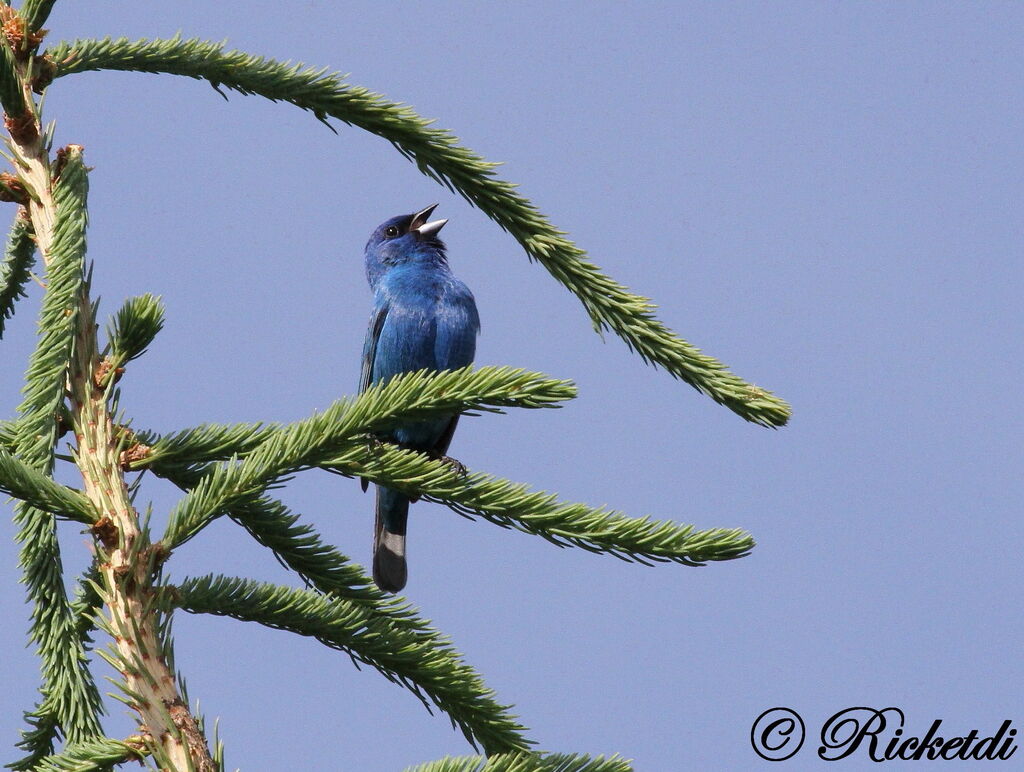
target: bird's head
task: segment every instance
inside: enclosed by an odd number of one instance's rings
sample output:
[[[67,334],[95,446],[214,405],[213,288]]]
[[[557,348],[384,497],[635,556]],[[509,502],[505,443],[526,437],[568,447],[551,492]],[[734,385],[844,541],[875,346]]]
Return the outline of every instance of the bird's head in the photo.
[[[414,214],[397,216],[386,221],[376,228],[365,246],[365,259],[368,279],[373,286],[381,274],[392,266],[419,261],[445,261],[444,244],[436,235],[446,223],[446,219],[427,221],[438,204],[434,204]]]

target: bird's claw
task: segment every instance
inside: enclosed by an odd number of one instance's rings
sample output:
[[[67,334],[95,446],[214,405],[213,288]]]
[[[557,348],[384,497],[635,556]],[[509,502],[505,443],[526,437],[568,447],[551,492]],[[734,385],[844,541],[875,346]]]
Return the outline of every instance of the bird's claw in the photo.
[[[468,470],[466,466],[456,458],[444,455],[438,455],[435,459],[451,468],[451,469],[458,477],[466,477],[468,474]]]
[[[379,452],[385,443],[377,437],[372,435],[367,435],[367,449],[374,453]],[[368,490],[369,480],[361,477],[360,482],[361,489],[364,493]]]

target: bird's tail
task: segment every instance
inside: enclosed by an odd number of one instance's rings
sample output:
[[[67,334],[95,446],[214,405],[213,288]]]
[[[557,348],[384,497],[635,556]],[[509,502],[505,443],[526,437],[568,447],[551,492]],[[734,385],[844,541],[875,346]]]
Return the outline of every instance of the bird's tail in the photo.
[[[405,586],[407,579],[407,571],[405,551],[409,499],[393,490],[382,486],[377,486],[375,534],[374,539],[373,578],[379,588],[387,592],[399,592]]]

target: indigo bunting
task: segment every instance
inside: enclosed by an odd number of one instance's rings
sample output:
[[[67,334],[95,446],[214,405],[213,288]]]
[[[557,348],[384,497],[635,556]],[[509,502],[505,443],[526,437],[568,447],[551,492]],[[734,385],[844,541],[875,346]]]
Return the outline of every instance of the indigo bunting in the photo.
[[[394,217],[379,225],[365,246],[365,272],[375,300],[364,344],[360,393],[371,385],[387,381],[401,373],[422,370],[442,371],[464,367],[473,361],[480,322],[472,293],[449,269],[445,247],[437,235],[448,220],[427,221],[436,204],[414,214]],[[380,590],[399,592],[407,583],[406,530],[410,498],[378,484],[376,496],[376,517],[374,537],[373,578]],[[379,435],[379,439],[441,458],[446,453],[460,415],[456,414],[405,423]]]

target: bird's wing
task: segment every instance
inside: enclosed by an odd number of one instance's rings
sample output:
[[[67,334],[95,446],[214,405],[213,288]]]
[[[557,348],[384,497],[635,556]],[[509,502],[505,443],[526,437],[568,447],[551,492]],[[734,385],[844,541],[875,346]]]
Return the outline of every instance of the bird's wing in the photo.
[[[360,393],[364,392],[371,385],[378,342],[382,328],[387,317],[389,307],[387,303],[376,305],[370,319],[364,343],[361,375],[359,389]],[[359,482],[364,493],[368,487],[368,480],[361,478]]]
[[[456,414],[451,419],[433,447],[434,452],[442,456],[446,454],[460,417],[460,414]]]
[[[476,340],[481,325],[473,296],[462,282],[457,282],[446,294],[445,303],[438,310],[436,321],[436,333],[434,343],[434,356],[438,370],[451,370],[460,368],[471,364],[475,356]]]
[[[471,364],[475,356],[476,340],[480,326],[479,318],[474,299],[470,291],[461,282],[457,282],[447,294],[447,301],[437,318],[436,336],[434,343],[437,365],[439,370],[457,369]],[[460,415],[456,414],[451,419],[432,447],[435,452],[442,455],[446,453],[457,425]]]
[[[375,307],[369,323],[364,343],[361,376],[359,388],[360,393],[364,392],[371,385],[379,338],[388,313],[389,307],[388,303],[381,303]]]

